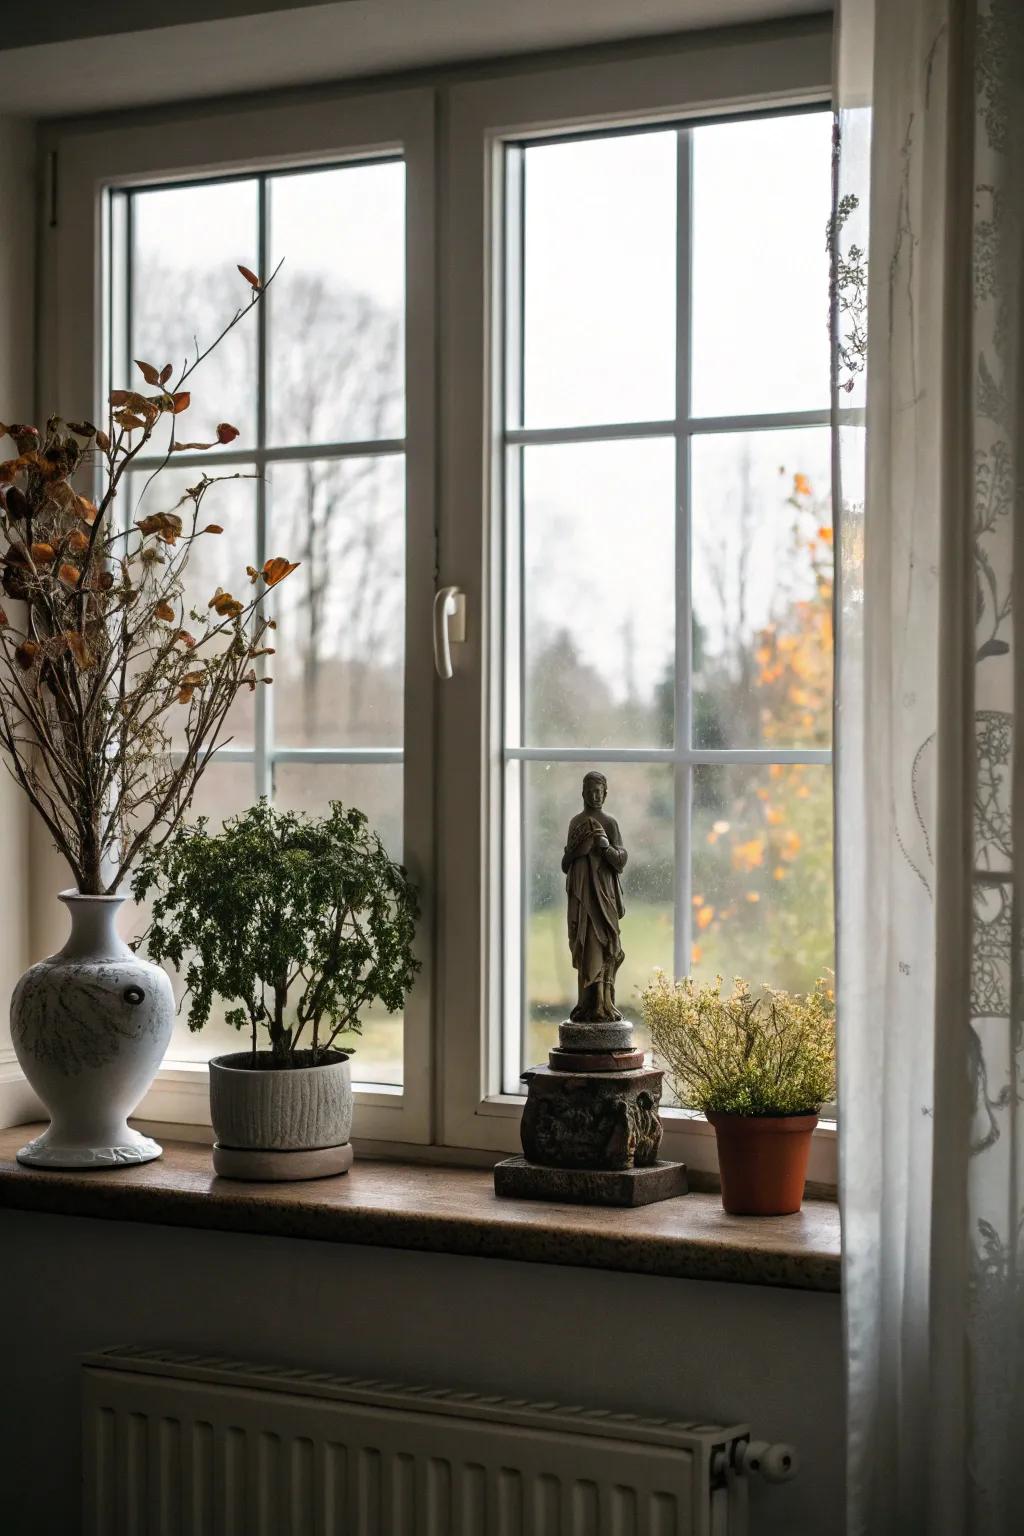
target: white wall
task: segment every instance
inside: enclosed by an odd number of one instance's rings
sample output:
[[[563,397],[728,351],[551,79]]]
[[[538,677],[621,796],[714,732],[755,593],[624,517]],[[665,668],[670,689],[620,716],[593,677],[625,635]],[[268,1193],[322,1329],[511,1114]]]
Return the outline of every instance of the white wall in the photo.
[[[800,1477],[789,1485],[753,1489],[751,1536],[839,1536],[843,1525],[840,1297],[759,1287],[683,1281],[518,1263],[0,1211],[0,1316],[7,1321],[0,1400],[0,1530],[18,1536],[37,1531],[72,1536],[78,1529],[78,1359],[87,1350],[129,1342],[236,1354],[242,1358],[663,1415],[706,1415],[712,1420],[749,1423],[757,1437],[795,1442],[805,1459]]]
[[[0,291],[0,421],[33,421],[35,407],[34,332],[33,319],[35,259],[35,131],[32,122],[0,116]],[[12,1122],[5,1112],[5,1096],[21,1091],[10,1083],[12,1056],[10,1045],[8,1004],[12,987],[29,960],[29,917],[31,901],[28,806],[6,770],[0,765],[0,1022],[0,1124]],[[14,449],[9,439],[0,442],[0,458],[7,458]]]

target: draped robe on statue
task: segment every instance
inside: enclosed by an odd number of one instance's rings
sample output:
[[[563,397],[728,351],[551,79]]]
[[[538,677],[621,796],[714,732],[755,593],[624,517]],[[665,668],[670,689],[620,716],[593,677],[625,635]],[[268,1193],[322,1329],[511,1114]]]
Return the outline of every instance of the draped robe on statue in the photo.
[[[570,1017],[574,1022],[608,1022],[622,1018],[614,1004],[614,980],[624,957],[620,943],[619,920],[625,915],[620,876],[628,857],[616,821],[603,813],[587,810],[574,817],[569,828],[562,868],[567,877],[568,933],[573,965],[578,974],[578,1002]],[[596,848],[595,839],[607,836],[609,848]],[[600,995],[602,980],[605,985],[608,1004],[603,1004]]]

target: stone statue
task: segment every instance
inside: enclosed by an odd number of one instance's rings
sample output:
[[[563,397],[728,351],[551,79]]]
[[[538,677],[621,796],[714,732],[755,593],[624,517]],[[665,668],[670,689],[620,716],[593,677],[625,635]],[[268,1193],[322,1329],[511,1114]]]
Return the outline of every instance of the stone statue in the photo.
[[[662,1069],[646,1065],[644,1050],[633,1045],[633,1027],[615,1007],[615,978],[624,958],[620,943],[620,921],[624,914],[620,877],[628,859],[616,821],[603,811],[608,787],[603,774],[589,771],[583,780],[583,810],[570,821],[562,865],[568,897],[568,936],[578,983],[578,1000],[569,1020],[559,1023],[557,1047],[549,1049],[547,1063],[529,1068],[520,1074],[528,1093],[519,1126],[523,1155],[500,1161],[493,1170],[497,1195],[608,1205],[635,1206],[687,1193],[685,1165],[660,1157]]]
[[[625,912],[620,877],[628,859],[616,821],[602,810],[607,794],[607,781],[602,773],[588,772],[583,781],[584,809],[570,821],[562,864],[568,899],[568,938],[578,979],[578,1001],[569,1018],[575,1023],[610,1023],[623,1019],[615,1004],[615,978],[624,958],[620,943],[619,923]]]

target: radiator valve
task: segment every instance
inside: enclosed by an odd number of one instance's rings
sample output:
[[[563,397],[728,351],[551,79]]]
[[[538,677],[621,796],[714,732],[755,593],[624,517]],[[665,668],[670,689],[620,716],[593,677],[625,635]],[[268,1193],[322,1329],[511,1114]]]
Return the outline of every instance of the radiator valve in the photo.
[[[733,1446],[733,1470],[747,1476],[757,1476],[770,1483],[780,1483],[788,1481],[795,1477],[799,1470],[799,1453],[794,1446],[783,1443],[772,1443],[756,1440],[739,1440]]]

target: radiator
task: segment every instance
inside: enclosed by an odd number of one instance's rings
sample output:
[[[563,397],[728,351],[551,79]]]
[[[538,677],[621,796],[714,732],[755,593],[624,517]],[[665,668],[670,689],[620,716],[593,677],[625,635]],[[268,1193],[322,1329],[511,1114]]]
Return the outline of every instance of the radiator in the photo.
[[[746,1428],[664,1420],[275,1367],[176,1352],[123,1348],[88,1357],[84,1364],[84,1536],[747,1536],[746,1475],[754,1459]]]

